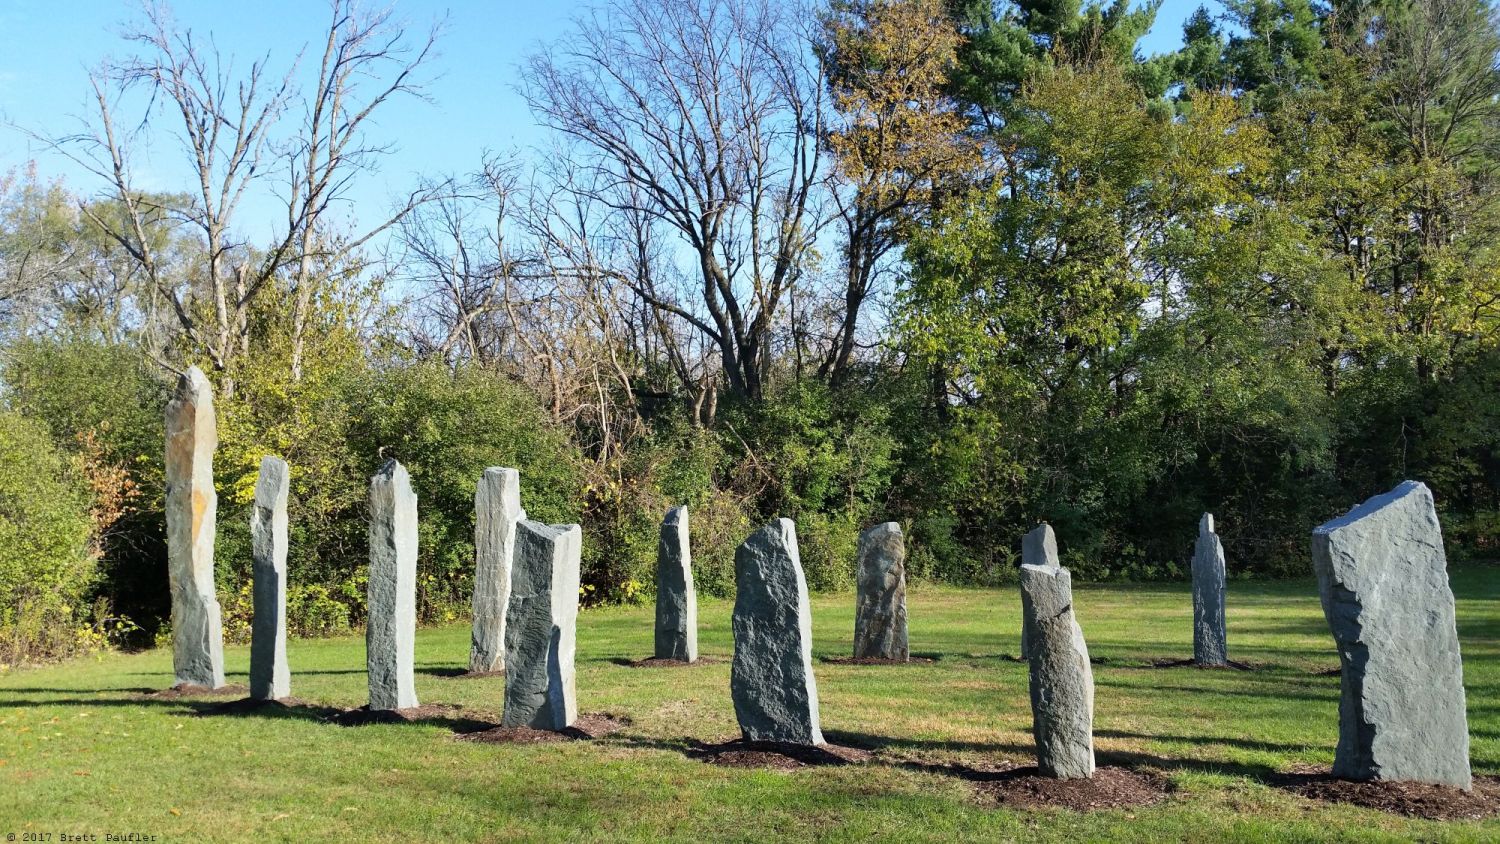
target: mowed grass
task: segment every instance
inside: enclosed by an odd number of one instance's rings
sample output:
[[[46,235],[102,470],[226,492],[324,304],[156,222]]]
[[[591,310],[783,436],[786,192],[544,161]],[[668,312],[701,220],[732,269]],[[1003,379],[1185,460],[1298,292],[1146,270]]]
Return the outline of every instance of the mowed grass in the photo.
[[[604,741],[521,745],[460,743],[446,722],[342,727],[320,721],[307,710],[198,717],[201,701],[140,698],[171,683],[169,650],[111,656],[0,676],[0,833],[155,834],[159,841],[238,840],[851,840],[1492,840],[1500,839],[1500,821],[1437,823],[1303,799],[1268,784],[1268,775],[1302,765],[1330,766],[1336,741],[1338,677],[1318,675],[1338,663],[1310,581],[1231,584],[1229,615],[1231,657],[1254,664],[1254,672],[1148,668],[1150,661],[1191,656],[1190,603],[1186,586],[1079,586],[1077,610],[1096,664],[1096,741],[1101,763],[1160,770],[1174,789],[1163,804],[1124,811],[1015,810],[999,808],[935,762],[1033,761],[1026,665],[1006,659],[1017,652],[1020,604],[1014,591],[914,586],[909,595],[911,648],[937,661],[900,667],[833,665],[820,659],[848,655],[852,632],[852,594],[814,597],[814,657],[825,732],[832,741],[875,743],[884,748],[872,764],[781,772],[714,767],[685,755],[685,738],[718,741],[738,734],[729,693],[730,601],[700,602],[701,652],[725,661],[683,669],[637,669],[616,662],[650,655],[651,607],[592,609],[579,616],[577,681],[581,711],[629,715],[634,724]],[[1479,567],[1454,570],[1475,773],[1500,774],[1500,569]],[[421,702],[456,704],[499,718],[504,681],[448,677],[467,663],[468,627],[420,630],[415,653]],[[353,708],[366,700],[363,638],[291,642],[294,696],[313,703]],[[246,683],[248,647],[227,650],[230,682]]]

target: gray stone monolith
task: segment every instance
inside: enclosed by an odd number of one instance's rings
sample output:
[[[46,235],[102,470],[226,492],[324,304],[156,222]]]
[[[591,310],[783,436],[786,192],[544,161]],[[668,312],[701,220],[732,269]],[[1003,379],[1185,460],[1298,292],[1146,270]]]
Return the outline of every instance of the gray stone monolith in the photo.
[[[1064,779],[1090,777],[1095,769],[1092,737],[1094,686],[1087,647],[1074,613],[1069,570],[1060,567],[1024,564],[1020,572],[1025,619],[1031,629],[1030,692],[1039,769],[1043,774]]]
[[[887,522],[870,527],[860,535],[857,548],[857,597],[853,656],[857,659],[878,659],[904,661],[909,660],[905,580],[904,571],[905,549],[903,532],[898,522]]]
[[[477,486],[475,498],[475,577],[473,599],[473,616],[469,672],[490,673],[504,670],[505,626],[511,588],[511,573],[517,524],[527,517],[520,503],[519,472],[512,468],[491,467],[485,470]]]
[[[1227,637],[1225,617],[1226,577],[1225,557],[1222,545],[1214,529],[1214,519],[1211,513],[1204,513],[1201,519],[1191,569],[1194,622],[1194,660],[1197,665],[1220,666],[1227,664]]]
[[[275,700],[290,696],[290,675],[286,652],[286,574],[288,518],[289,468],[280,457],[267,456],[262,459],[254,496],[251,524],[253,575],[253,614],[249,683],[250,698],[260,700]]]
[[[216,594],[214,560],[217,499],[213,475],[213,457],[218,442],[211,384],[200,369],[191,366],[180,378],[165,413],[166,522],[175,684],[217,688],[224,685],[221,612]]]
[[[660,528],[656,576],[657,584],[654,658],[693,662],[698,659],[696,597],[692,573],[689,534],[689,515],[686,506],[677,506],[668,512]]]
[[[414,687],[413,664],[416,613],[417,501],[407,470],[396,460],[388,459],[371,479],[369,502],[369,547],[370,561],[368,587],[367,660],[370,710],[387,710],[414,708],[419,705]]]
[[[506,675],[502,726],[561,730],[573,724],[577,717],[575,669],[575,640],[579,601],[582,528],[577,525],[548,525],[529,520],[518,523],[512,572],[512,588],[506,625]]]
[[[737,718],[744,740],[785,742],[812,745],[825,743],[820,729],[818,697],[811,660],[811,616],[807,590],[799,554],[795,526],[791,520],[783,518],[754,532],[736,549],[735,561],[737,594],[732,623],[735,647],[731,671],[731,692]]]
[[[1313,530],[1312,553],[1323,609],[1335,640],[1341,663],[1340,726],[1333,775],[1356,780],[1418,781],[1468,789],[1472,787],[1463,679],[1453,597],[1448,581],[1442,534],[1430,491],[1423,483],[1407,481]]]
[[[1050,525],[1043,523],[1023,537],[1022,554],[1022,564],[1058,568],[1060,565],[1054,532]],[[1028,659],[1032,634],[1023,614],[1023,621],[1020,648],[1020,659]]]

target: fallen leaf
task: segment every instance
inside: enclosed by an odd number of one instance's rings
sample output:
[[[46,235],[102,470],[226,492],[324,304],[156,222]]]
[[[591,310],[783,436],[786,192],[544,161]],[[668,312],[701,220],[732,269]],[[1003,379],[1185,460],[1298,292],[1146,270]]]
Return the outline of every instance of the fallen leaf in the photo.
[[[170,813],[175,816],[181,816],[182,813],[180,809],[175,807],[168,809]]]
[[[75,776],[90,776],[90,772],[85,770],[78,770],[71,773]]]

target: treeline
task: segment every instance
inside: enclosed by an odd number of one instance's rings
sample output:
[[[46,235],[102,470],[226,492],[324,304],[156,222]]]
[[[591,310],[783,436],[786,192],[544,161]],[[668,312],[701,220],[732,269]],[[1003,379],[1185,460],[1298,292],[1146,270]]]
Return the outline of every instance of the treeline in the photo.
[[[482,159],[471,175],[432,174],[384,209],[359,209],[364,228],[333,212],[396,137],[374,119],[395,99],[424,94],[437,36],[333,0],[322,64],[242,66],[155,10],[95,77],[92,133],[39,137],[99,177],[74,187],[15,170],[0,187],[1,450],[0,523],[0,565],[0,630],[13,655],[61,651],[131,627],[156,632],[166,611],[160,417],[171,372],[198,363],[216,383],[221,424],[219,581],[231,636],[248,624],[248,506],[260,455],[280,453],[293,465],[289,618],[305,634],[361,623],[365,484],[383,456],[410,467],[422,514],[419,603],[427,621],[463,616],[472,576],[472,488],[485,465],[519,466],[526,509],[538,519],[584,523],[586,601],[633,601],[649,594],[658,519],[676,502],[692,507],[698,588],[730,592],[734,545],[775,515],[795,518],[813,588],[847,587],[857,530],[878,519],[904,522],[914,576],[986,584],[1011,577],[1021,533],[1042,519],[1054,524],[1066,566],[1095,580],[1180,577],[1201,511],[1215,512],[1234,576],[1306,574],[1309,528],[1402,477],[1432,486],[1454,554],[1492,555],[1500,516],[1500,273],[1496,165],[1500,160],[1500,24],[1484,0],[1230,1],[1190,17],[1180,51],[1143,58],[1137,46],[1157,7],[1025,0],[835,0],[807,7],[767,0],[613,0],[522,65],[518,85],[555,147]],[[131,168],[148,136],[186,150],[183,194],[144,191]],[[279,198],[284,220],[242,218],[245,190]]]

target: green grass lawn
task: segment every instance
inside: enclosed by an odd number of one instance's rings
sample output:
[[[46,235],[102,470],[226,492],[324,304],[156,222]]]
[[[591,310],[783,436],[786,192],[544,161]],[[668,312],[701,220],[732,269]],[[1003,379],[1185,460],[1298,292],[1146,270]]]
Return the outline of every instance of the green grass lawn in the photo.
[[[194,701],[139,698],[172,683],[169,649],[94,659],[0,676],[0,835],[29,832],[157,834],[159,840],[565,840],[614,839],[1157,840],[1500,840],[1500,821],[1437,823],[1303,799],[1267,783],[1268,775],[1300,765],[1332,765],[1339,678],[1317,674],[1338,664],[1311,581],[1230,585],[1230,657],[1256,665],[1253,672],[1146,668],[1151,660],[1191,656],[1190,603],[1186,586],[1079,586],[1078,615],[1096,664],[1096,739],[1100,762],[1161,771],[1173,787],[1164,803],[1125,811],[1010,810],[978,795],[970,782],[913,761],[1033,761],[1026,666],[1004,658],[1017,652],[1020,604],[1015,591],[914,587],[909,598],[911,651],[937,660],[903,667],[835,665],[817,659],[849,654],[853,594],[814,597],[814,651],[824,730],[830,740],[880,745],[874,763],[781,772],[712,766],[684,755],[685,738],[713,741],[736,737],[727,661],[681,669],[635,669],[615,662],[650,655],[653,613],[648,606],[585,611],[578,622],[578,691],[581,711],[628,715],[634,724],[605,740],[526,745],[461,743],[443,722],[337,727],[300,710],[197,718]],[[1475,774],[1500,774],[1500,568],[1455,570]],[[458,704],[499,719],[504,681],[445,676],[467,664],[467,626],[420,630],[415,653],[421,702]],[[351,707],[366,701],[363,638],[291,642],[294,696],[313,703]],[[729,601],[703,601],[699,609],[702,654],[727,658],[732,650]],[[228,648],[229,683],[246,683],[248,647]]]

